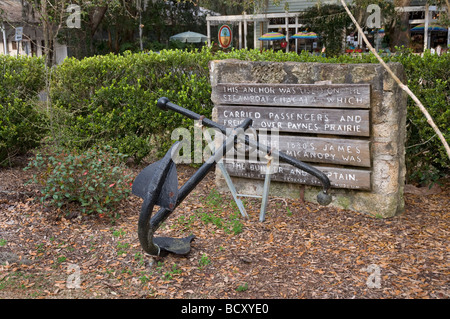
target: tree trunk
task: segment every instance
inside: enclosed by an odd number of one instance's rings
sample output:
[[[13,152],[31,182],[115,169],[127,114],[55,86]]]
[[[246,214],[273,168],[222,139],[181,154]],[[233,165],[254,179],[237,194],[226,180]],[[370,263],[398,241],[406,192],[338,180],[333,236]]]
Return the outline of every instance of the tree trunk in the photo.
[[[401,47],[402,46],[409,47],[410,43],[410,35],[409,28],[410,30],[409,19],[409,12],[398,12],[399,18],[391,27],[389,31],[390,39],[390,47],[391,51],[395,49],[395,46]],[[410,5],[410,0],[394,0],[395,7],[404,7]]]

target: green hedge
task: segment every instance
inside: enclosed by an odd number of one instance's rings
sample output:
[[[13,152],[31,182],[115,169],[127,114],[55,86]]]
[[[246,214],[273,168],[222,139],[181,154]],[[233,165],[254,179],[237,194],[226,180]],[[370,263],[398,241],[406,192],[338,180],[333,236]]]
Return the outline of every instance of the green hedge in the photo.
[[[401,62],[405,68],[409,87],[428,110],[435,123],[439,127],[447,142],[450,142],[450,53],[440,56],[427,52],[422,56],[413,54],[407,49],[391,58],[391,60]],[[407,176],[412,180],[426,184],[441,177],[450,170],[450,161],[442,143],[420,110],[412,99],[408,97],[407,135],[406,156],[408,172]]]
[[[450,53],[439,56],[428,51],[421,55],[413,54],[412,50],[401,48],[395,55],[383,57],[386,62],[400,62],[404,66],[409,86],[412,91],[425,106],[447,141],[450,141]],[[435,180],[449,173],[450,167],[450,162],[444,147],[420,110],[412,99],[408,97],[407,132],[406,159],[409,180],[425,184]],[[224,58],[232,58],[252,61],[307,62],[332,63],[380,63],[373,54],[356,56],[345,55],[329,58],[321,56],[315,56],[305,52],[301,54],[269,51],[260,52],[256,50],[237,50],[225,55]]]
[[[160,154],[166,151],[172,142],[170,138],[171,132],[178,127],[192,128],[192,121],[172,112],[166,113],[156,108],[156,101],[163,96],[184,107],[210,118],[213,105],[210,99],[211,89],[209,81],[208,63],[213,59],[224,59],[231,58],[244,60],[289,61],[300,61],[344,63],[352,61],[347,57],[328,59],[307,54],[299,55],[293,53],[287,54],[280,52],[252,50],[234,50],[228,53],[220,52],[212,53],[210,49],[204,48],[200,51],[174,50],[164,50],[156,52],[115,55],[97,56],[80,60],[68,59],[53,72],[51,90],[51,98],[54,108],[54,121],[58,126],[56,139],[66,147],[84,149],[96,144],[105,143],[132,157],[138,162],[153,150]]]
[[[138,162],[152,151],[165,152],[172,143],[170,139],[171,132],[178,127],[192,128],[192,121],[172,112],[162,112],[156,106],[156,101],[163,96],[182,106],[210,118],[213,105],[210,99],[211,89],[209,81],[208,63],[213,59],[236,59],[254,61],[345,63],[379,63],[373,55],[353,57],[347,55],[330,58],[305,54],[285,53],[280,51],[236,50],[227,53],[217,52],[205,48],[200,51],[164,50],[159,52],[98,56],[78,60],[71,58],[52,70],[50,99],[52,107],[50,126],[51,137],[62,146],[84,150],[96,145],[107,144],[132,157]],[[44,66],[41,59],[0,57],[3,74],[0,90],[1,107],[0,148],[2,155],[22,152],[35,145],[42,131],[31,129],[40,126],[42,118],[36,110],[35,96],[44,86]],[[426,53],[423,57],[401,50],[399,54],[383,58],[387,61],[398,61],[404,65],[408,79],[408,85],[425,105],[446,138],[450,140],[449,92],[450,54],[439,56]],[[434,179],[448,172],[450,165],[443,146],[414,102],[409,98],[408,107],[408,125],[407,158],[408,176],[417,181]]]
[[[44,125],[44,117],[37,110],[37,99],[38,93],[45,87],[44,65],[42,59],[32,59],[24,57],[19,58],[2,55],[0,55],[0,166],[4,166],[9,164],[14,156],[24,154],[30,149],[38,145],[45,132]]]
[[[178,126],[188,127],[193,123],[171,112],[166,114],[155,107],[158,97],[165,96],[182,106],[209,117],[213,106],[210,100],[210,90],[208,64],[212,59],[235,59],[257,61],[343,63],[379,63],[372,54],[355,57],[347,55],[330,58],[303,54],[253,50],[233,50],[227,53],[221,52],[212,53],[208,48],[200,51],[163,50],[159,53],[146,53],[99,56],[80,60],[70,59],[57,68],[53,80],[52,98],[56,105],[70,113],[62,127],[68,130],[66,144],[85,147],[98,143],[107,143],[132,156],[139,160],[150,152],[149,138],[153,137],[157,142],[156,147],[163,153],[170,145],[170,132]],[[400,54],[385,58],[386,61],[398,61],[404,65],[408,79],[408,84],[424,103],[448,140],[450,136],[449,127],[449,88],[450,54],[439,56],[426,53],[423,58],[408,51],[402,51]],[[409,176],[416,180],[435,178],[449,169],[449,161],[442,145],[413,101],[409,98],[408,107],[408,134],[407,157]]]
[[[60,142],[69,147],[87,148],[95,144],[106,143],[133,157],[139,161],[151,151],[150,141],[163,151],[167,148],[171,131],[177,127],[190,125],[190,122],[181,116],[166,114],[156,107],[156,102],[160,97],[165,96],[181,105],[198,113],[206,115],[211,115],[210,89],[207,65],[208,61],[202,54],[186,51],[174,50],[158,53],[149,53],[97,56],[80,60],[68,59],[54,71],[52,81],[51,98],[58,114],[57,120],[61,131]]]

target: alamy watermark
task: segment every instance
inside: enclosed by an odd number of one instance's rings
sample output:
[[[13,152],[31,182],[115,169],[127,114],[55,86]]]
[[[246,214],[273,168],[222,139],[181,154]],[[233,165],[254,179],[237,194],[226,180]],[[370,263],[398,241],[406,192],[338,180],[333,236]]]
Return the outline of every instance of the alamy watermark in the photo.
[[[81,7],[75,4],[71,4],[67,7],[66,12],[70,13],[70,14],[66,20],[66,24],[68,28],[81,28]]]
[[[363,271],[371,273],[366,282],[367,287],[372,288],[381,288],[381,267],[375,264],[372,264],[365,268],[362,269]]]
[[[67,269],[67,273],[69,273],[69,277],[68,275],[66,282],[66,287],[69,289],[77,289],[81,288],[81,271],[79,266],[75,264],[69,264]]]
[[[381,28],[381,9],[379,5],[375,4],[370,4],[367,8],[367,12],[370,13],[370,14],[366,20],[366,26],[369,28],[377,28],[377,29]]]

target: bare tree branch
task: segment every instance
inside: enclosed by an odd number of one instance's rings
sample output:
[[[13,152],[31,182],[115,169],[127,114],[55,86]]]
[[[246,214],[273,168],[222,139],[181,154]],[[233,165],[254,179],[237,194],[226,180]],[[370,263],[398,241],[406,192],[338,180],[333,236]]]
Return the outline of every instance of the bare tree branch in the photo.
[[[414,101],[426,118],[428,123],[433,129],[440,139],[446,150],[449,160],[450,158],[450,148],[442,133],[441,132],[434,122],[428,111],[420,101],[409,88],[407,85],[403,84],[399,78],[395,75],[389,67],[379,55],[370,43],[364,33],[361,27],[353,16],[346,4],[344,0],[340,0],[347,13],[350,17],[357,28],[364,41],[371,51],[383,66],[396,82]]]

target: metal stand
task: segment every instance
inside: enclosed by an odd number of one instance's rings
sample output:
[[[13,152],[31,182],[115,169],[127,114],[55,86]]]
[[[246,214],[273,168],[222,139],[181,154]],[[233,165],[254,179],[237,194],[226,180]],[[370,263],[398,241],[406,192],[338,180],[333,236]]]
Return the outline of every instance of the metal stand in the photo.
[[[244,218],[249,218],[245,208],[240,197],[262,198],[259,221],[262,222],[266,219],[265,218],[271,179],[271,170],[272,158],[269,154],[266,157],[268,161],[267,164],[267,168],[262,195],[258,195],[242,194],[238,193],[234,184],[231,178],[222,161],[218,162],[217,164],[226,182],[228,187],[239,210],[241,214]],[[210,147],[212,148],[212,152],[214,152],[215,148],[213,143],[211,143],[211,136],[208,136],[210,143]],[[202,133],[205,134],[204,127],[201,123],[197,126],[202,129]]]
[[[270,175],[270,171],[266,174],[264,182],[263,192],[262,195],[241,194],[237,192],[235,187],[231,179],[231,178],[223,164],[224,163],[218,163],[219,169],[220,167],[221,172],[224,177],[232,195],[241,213],[244,218],[248,218],[249,217],[241,200],[240,197],[245,197],[260,198],[262,199],[260,212],[260,216],[259,221],[262,222],[265,220],[265,217],[271,180]],[[271,166],[269,161],[267,168],[269,170]]]

